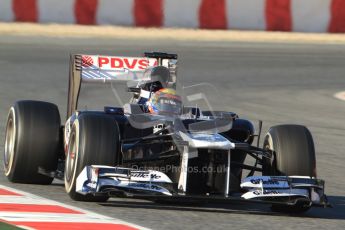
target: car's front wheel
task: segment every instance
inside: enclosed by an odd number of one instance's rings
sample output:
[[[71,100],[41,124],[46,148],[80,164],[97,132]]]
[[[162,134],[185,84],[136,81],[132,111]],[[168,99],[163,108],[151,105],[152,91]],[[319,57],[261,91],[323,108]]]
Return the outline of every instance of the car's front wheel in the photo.
[[[263,166],[263,175],[274,175],[281,176],[279,175],[292,176],[303,176],[316,177],[316,162],[314,144],[312,136],[310,132],[306,127],[299,125],[278,125],[270,128],[264,140],[264,149],[271,151],[272,155],[271,159],[265,159]],[[273,205],[272,209],[276,211],[291,212],[306,212],[310,207],[310,205],[302,202],[300,202],[295,205]]]
[[[120,147],[120,131],[117,122],[109,116],[104,114],[85,113],[82,114],[74,121],[71,132],[68,146],[66,154],[65,169],[65,174],[64,178],[66,191],[73,200],[95,202],[102,202],[107,200],[109,196],[103,196],[83,195],[76,192],[76,181],[78,176],[86,165],[103,165],[114,166]]]

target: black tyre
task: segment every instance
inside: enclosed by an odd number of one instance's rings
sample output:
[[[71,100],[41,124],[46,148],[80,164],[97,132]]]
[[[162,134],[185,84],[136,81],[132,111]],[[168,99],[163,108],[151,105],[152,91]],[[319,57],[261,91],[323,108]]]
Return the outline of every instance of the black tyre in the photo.
[[[268,175],[305,176],[316,177],[316,159],[313,139],[311,133],[306,127],[299,125],[281,125],[271,127],[264,140],[264,149],[268,149],[272,151],[272,159],[264,161],[263,168],[263,175]],[[306,211],[310,208],[309,204],[302,202],[298,202],[295,206],[277,205],[272,206],[272,209],[276,211],[291,212],[302,212]]]
[[[73,200],[95,202],[105,202],[109,197],[105,195],[103,196],[83,195],[76,192],[76,181],[78,176],[86,165],[103,165],[114,166],[120,149],[120,131],[117,122],[110,116],[102,114],[83,113],[74,122],[71,132],[68,146],[65,164],[65,176],[64,178],[66,191]]]
[[[59,146],[60,142],[60,117],[58,109],[56,105],[47,102],[35,101],[18,101],[10,109],[6,127],[4,159],[4,169],[6,177],[12,182],[17,183],[46,184],[50,184],[54,178],[39,173],[39,167],[46,171],[55,171],[57,167]]]

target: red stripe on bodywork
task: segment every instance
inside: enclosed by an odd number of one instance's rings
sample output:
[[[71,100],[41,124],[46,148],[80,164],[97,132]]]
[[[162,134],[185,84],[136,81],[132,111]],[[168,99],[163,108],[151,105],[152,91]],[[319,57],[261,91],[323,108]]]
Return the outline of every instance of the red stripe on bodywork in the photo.
[[[28,204],[10,204],[0,203],[0,211],[13,212],[32,212],[51,213],[59,213],[78,214],[82,214],[84,213],[57,205],[48,205]]]
[[[343,0],[333,0],[331,4],[331,18],[329,28],[329,32],[334,33],[341,33],[345,32],[345,1]]]
[[[203,0],[200,6],[199,11],[199,26],[200,28],[211,29],[226,29],[227,27],[226,6],[226,1],[224,0]]]
[[[16,21],[25,22],[37,22],[38,16],[37,4],[36,0],[11,0],[13,1],[12,4],[13,11],[15,15],[15,19]]]
[[[1,189],[0,187],[0,196],[3,195],[11,195],[18,196],[22,196],[22,195],[5,189]]]
[[[161,0],[135,0],[134,3],[134,12],[135,24],[136,26],[149,27],[161,27],[163,24],[163,1]]]
[[[74,8],[75,16],[77,24],[83,24],[85,25],[96,24],[96,15],[98,3],[98,0],[75,0]]]
[[[291,5],[291,0],[266,0],[265,14],[266,16],[266,30],[273,31],[291,31],[292,29]]]
[[[39,230],[47,230],[45,229],[54,230],[67,230],[65,229],[72,230],[81,230],[79,229],[86,230],[133,230],[137,229],[123,224],[99,223],[78,223],[58,222],[10,222],[18,226],[24,226],[32,228]]]

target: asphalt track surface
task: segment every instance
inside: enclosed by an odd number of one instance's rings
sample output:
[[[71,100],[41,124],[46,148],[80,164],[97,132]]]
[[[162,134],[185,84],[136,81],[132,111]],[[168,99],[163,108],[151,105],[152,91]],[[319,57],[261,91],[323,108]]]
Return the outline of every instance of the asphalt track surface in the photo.
[[[15,100],[24,99],[46,100],[57,104],[64,120],[66,108],[69,53],[81,53],[123,55],[136,55],[148,50],[158,50],[178,53],[180,57],[179,74],[185,86],[202,82],[212,83],[220,94],[207,95],[215,109],[222,107],[226,110],[237,112],[241,117],[255,120],[262,119],[264,123],[263,131],[276,124],[289,123],[303,124],[309,127],[314,137],[316,147],[318,176],[326,180],[326,192],[334,208],[330,209],[314,208],[305,214],[297,216],[283,215],[271,212],[267,206],[233,204],[229,205],[210,204],[204,205],[163,205],[140,200],[120,199],[112,199],[106,203],[84,203],[71,201],[65,192],[63,183],[57,180],[50,186],[11,184],[0,172],[0,184],[9,186],[79,207],[124,220],[153,229],[302,229],[342,229],[345,225],[345,149],[345,102],[333,98],[333,93],[345,90],[345,45],[331,45],[232,43],[220,43],[169,41],[152,41],[104,39],[80,39],[1,36],[0,44],[0,152],[3,152],[4,130],[8,109]]]

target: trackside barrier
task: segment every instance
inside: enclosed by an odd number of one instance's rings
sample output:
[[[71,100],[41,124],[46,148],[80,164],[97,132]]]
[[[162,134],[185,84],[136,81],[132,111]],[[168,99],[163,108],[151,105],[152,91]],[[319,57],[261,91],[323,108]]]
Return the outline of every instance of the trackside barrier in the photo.
[[[62,1],[56,0],[0,0],[0,21],[14,22],[61,23],[95,25],[110,25],[148,27],[174,27],[189,28],[254,30],[304,32],[321,32],[338,33],[345,32],[345,0],[339,0],[66,0]]]

